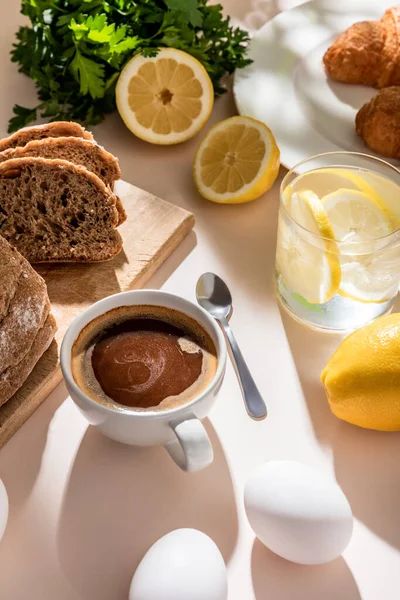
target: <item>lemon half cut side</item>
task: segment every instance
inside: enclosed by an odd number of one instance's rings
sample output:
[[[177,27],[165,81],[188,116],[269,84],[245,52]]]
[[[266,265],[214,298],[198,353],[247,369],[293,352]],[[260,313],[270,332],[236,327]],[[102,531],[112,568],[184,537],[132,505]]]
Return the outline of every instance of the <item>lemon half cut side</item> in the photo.
[[[207,134],[201,143],[196,154],[193,167],[193,175],[197,189],[204,198],[222,204],[236,204],[243,203],[256,199],[272,187],[278,175],[280,163],[280,153],[273,134],[266,125],[251,118],[238,116],[227,119],[214,126]]]
[[[214,100],[214,92],[211,80],[203,65],[196,59],[183,51],[172,48],[162,48],[156,56],[151,58],[138,54],[129,61],[121,72],[116,89],[116,100],[119,113],[128,128],[138,137],[150,143],[165,145],[175,144],[188,140],[200,131],[210,116]]]

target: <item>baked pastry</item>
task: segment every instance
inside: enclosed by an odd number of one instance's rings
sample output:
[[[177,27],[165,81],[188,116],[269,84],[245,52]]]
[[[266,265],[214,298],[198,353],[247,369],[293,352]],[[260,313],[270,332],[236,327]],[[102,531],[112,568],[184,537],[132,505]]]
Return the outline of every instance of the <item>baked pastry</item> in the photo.
[[[111,154],[94,142],[82,138],[69,136],[69,137],[44,138],[44,139],[31,141],[22,147],[10,148],[4,151],[0,152],[0,162],[13,158],[20,158],[28,156],[68,160],[76,164],[85,166],[89,170],[96,174],[102,181],[112,189],[116,180],[120,179],[121,173],[117,159]]]
[[[344,83],[357,84],[380,88],[396,85],[400,85],[400,5],[387,10],[380,21],[365,21],[354,24],[336,39],[326,52],[323,59],[326,72],[331,78]]]
[[[0,297],[0,306],[4,307],[0,324],[0,406],[10,398],[24,382],[41,356],[51,343],[56,330],[55,320],[50,313],[50,307],[45,282],[33,269],[25,259],[0,236],[0,272],[3,276],[7,271],[8,279],[1,280],[6,286],[1,286]]]
[[[0,164],[0,235],[4,236],[30,263],[49,262],[96,262],[110,259],[119,253],[122,248],[122,239],[116,229],[120,222],[117,198],[99,178],[84,167],[59,159],[49,159],[33,157],[6,160]]]
[[[39,140],[48,137],[65,137],[70,136],[75,137],[79,137],[90,140],[93,140],[93,135],[76,122],[59,121],[40,125],[32,126],[21,129],[15,133],[8,137],[0,140],[0,152],[9,148],[14,148],[18,146],[23,146],[33,140]]]
[[[372,150],[384,156],[400,159],[400,87],[388,87],[380,91],[367,103],[363,105],[356,115],[356,130],[358,134]]]

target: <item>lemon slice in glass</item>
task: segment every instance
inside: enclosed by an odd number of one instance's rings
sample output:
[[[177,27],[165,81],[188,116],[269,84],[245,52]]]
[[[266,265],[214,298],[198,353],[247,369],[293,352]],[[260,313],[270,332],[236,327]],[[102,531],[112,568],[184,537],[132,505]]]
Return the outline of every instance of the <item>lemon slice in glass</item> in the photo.
[[[128,128],[137,136],[148,142],[166,145],[180,143],[194,136],[204,126],[210,115],[213,106],[214,94],[212,82],[206,70],[198,60],[185,52],[172,48],[162,48],[155,57],[147,58],[139,54],[133,57],[122,70],[116,89],[116,100],[119,113]]]
[[[372,197],[361,191],[342,188],[336,191],[326,195],[322,199],[322,203],[332,225],[336,240],[347,243],[372,241],[389,234],[393,231],[390,212]]]
[[[329,301],[338,291],[341,279],[341,270],[332,228],[329,219],[319,198],[316,194],[309,190],[291,194],[290,203],[290,216],[297,224],[293,223],[285,212],[281,211],[279,221],[277,247],[277,268],[284,280],[291,289],[309,302],[315,304],[320,304]]]
[[[340,257],[342,278],[338,294],[362,302],[382,302],[388,300],[395,294],[398,283],[398,268],[396,268],[396,259],[398,252],[387,251],[379,253],[374,246],[374,240],[388,235],[393,232],[393,222],[389,211],[372,197],[363,192],[349,189],[341,189],[323,197],[322,203],[331,223],[336,240],[340,243]]]
[[[237,116],[220,122],[211,129],[201,143],[196,154],[193,167],[193,175],[196,186],[201,195],[207,199],[222,204],[247,202],[256,199],[269,189],[275,181],[279,171],[280,161],[280,153],[273,134],[266,125],[251,118]]]
[[[392,181],[376,173],[370,172],[365,172],[362,176],[365,185],[374,190],[375,194],[380,198],[380,200],[391,214],[395,229],[400,228],[400,208],[399,185]],[[366,189],[361,190],[368,193]]]
[[[296,179],[294,191],[301,189],[311,189],[321,198],[340,189],[344,189],[360,191],[365,194],[389,216],[396,227],[400,227],[400,212],[399,189],[395,183],[377,174],[368,171],[349,169],[337,167],[329,167],[317,169],[312,172],[308,172],[301,175]]]
[[[399,255],[398,250],[394,251],[389,251],[382,257],[372,255],[366,255],[358,257],[350,258],[341,261],[342,277],[342,281],[338,294],[342,296],[359,302],[368,303],[380,303],[388,301],[396,295],[399,287]]]

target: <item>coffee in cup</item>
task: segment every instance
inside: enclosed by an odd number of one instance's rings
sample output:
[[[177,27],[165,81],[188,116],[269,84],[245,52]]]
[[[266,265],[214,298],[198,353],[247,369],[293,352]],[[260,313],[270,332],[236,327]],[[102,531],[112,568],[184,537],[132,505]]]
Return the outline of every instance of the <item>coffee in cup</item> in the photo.
[[[71,355],[71,365],[73,378],[82,391],[93,400],[106,407],[121,411],[164,411],[179,407],[198,397],[209,386],[217,371],[217,353],[215,345],[207,331],[191,317],[172,308],[149,305],[132,305],[116,307],[94,319],[83,328],[73,345]]]

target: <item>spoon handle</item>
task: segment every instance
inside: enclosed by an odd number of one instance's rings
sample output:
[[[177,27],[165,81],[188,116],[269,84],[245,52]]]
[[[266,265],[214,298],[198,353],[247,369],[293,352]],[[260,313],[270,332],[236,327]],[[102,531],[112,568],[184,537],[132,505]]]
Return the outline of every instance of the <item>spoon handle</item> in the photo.
[[[223,329],[231,349],[233,361],[245,403],[249,416],[256,420],[263,420],[267,415],[267,407],[260,393],[250,372],[232,331],[231,327],[226,319],[220,319],[220,323]]]

